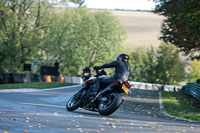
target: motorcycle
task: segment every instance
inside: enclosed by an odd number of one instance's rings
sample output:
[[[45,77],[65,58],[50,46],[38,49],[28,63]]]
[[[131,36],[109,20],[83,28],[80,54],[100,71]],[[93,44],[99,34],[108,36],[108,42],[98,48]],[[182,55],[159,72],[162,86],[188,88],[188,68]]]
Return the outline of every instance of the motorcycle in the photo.
[[[105,88],[109,86],[109,84],[99,83],[95,83],[98,82],[102,78],[109,78],[105,76],[101,76],[99,71],[97,69],[96,71],[96,76],[87,80],[83,82],[81,89],[69,99],[66,105],[66,109],[69,111],[73,111],[79,108],[79,107],[87,110],[92,111],[99,112],[99,114],[106,116],[110,115],[118,109],[124,100],[122,97],[121,93],[125,92],[127,94],[129,93],[131,86],[128,82],[124,82],[120,81],[117,80],[112,82],[113,86],[112,85],[111,90],[104,93],[102,93]]]

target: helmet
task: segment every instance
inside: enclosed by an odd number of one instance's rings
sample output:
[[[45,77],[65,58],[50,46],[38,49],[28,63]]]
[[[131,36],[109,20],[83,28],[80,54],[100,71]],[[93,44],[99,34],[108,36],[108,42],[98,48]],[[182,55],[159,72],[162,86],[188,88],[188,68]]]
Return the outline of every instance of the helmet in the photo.
[[[122,53],[118,55],[117,60],[122,61],[124,61],[128,62],[129,58],[130,57],[126,54]]]

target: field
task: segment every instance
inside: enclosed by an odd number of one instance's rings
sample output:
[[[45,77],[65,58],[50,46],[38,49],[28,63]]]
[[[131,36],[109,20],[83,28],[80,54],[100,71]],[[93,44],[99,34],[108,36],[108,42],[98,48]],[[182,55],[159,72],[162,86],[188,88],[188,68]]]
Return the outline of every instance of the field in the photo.
[[[143,46],[147,46],[151,45],[157,47],[162,42],[158,39],[160,35],[161,26],[162,20],[163,22],[164,17],[160,16],[150,12],[145,12],[127,11],[111,11],[113,15],[117,16],[121,22],[126,28],[128,33],[128,36],[125,42],[125,44],[135,47]]]

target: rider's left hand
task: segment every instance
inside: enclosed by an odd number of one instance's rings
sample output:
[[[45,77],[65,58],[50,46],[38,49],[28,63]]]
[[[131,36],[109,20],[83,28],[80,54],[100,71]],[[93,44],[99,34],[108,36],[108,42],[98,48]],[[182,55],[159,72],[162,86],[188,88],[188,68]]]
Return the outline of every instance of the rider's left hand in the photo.
[[[93,70],[98,70],[100,68],[97,66],[92,67],[95,69]]]

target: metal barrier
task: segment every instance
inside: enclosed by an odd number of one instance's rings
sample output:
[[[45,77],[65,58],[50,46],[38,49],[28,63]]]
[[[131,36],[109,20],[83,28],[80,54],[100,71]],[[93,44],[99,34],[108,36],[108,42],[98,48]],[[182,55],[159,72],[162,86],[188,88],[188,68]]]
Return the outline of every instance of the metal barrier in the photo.
[[[200,101],[200,84],[196,83],[187,83],[187,85],[183,86],[181,90],[186,93],[193,96],[194,97],[199,101]]]
[[[17,83],[21,83],[36,82],[45,82],[45,77],[46,75],[31,74],[27,74],[13,73],[3,73],[5,74],[0,74],[0,84],[4,84]],[[60,77],[55,76],[51,76],[52,83],[53,82],[57,82],[59,78]]]
[[[181,90],[181,86],[171,85],[165,85],[157,84],[145,83],[141,82],[129,81],[129,82],[132,86],[134,88],[146,90],[152,90],[157,91],[161,90],[164,91],[177,92]]]

